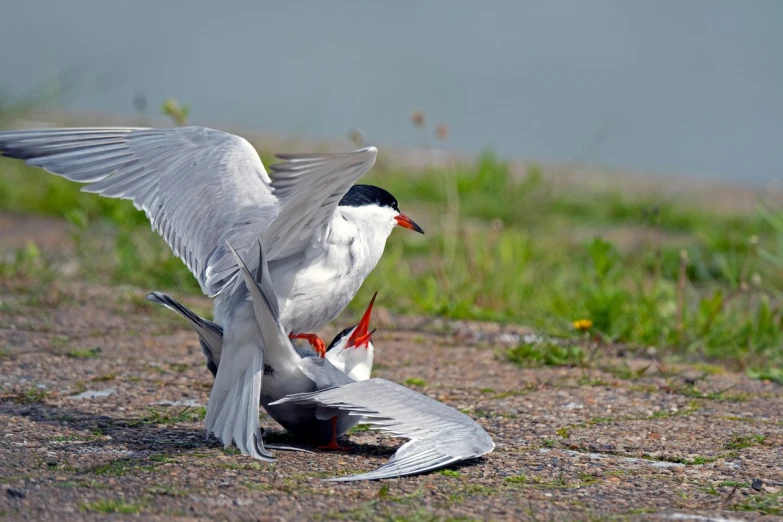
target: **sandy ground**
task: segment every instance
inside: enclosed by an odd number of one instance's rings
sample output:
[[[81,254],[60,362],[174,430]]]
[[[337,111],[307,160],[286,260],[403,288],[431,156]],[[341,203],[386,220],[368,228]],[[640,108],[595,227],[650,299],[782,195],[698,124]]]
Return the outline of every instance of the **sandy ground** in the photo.
[[[384,461],[399,442],[371,431],[351,434],[344,443],[348,452],[309,455],[281,452],[275,465],[259,464],[204,439],[200,419],[212,384],[193,334],[169,314],[143,302],[141,290],[108,288],[76,282],[42,288],[33,305],[16,282],[3,282],[0,312],[0,383],[3,387],[0,408],[0,514],[11,519],[60,520],[115,518],[100,512],[114,508],[100,500],[123,501],[119,505],[145,520],[175,518],[246,520],[440,518],[561,520],[623,516],[642,519],[697,514],[745,520],[783,509],[780,488],[783,484],[783,387],[728,373],[705,376],[703,369],[658,366],[653,360],[631,361],[631,367],[652,366],[641,378],[624,379],[619,371],[555,368],[521,369],[505,362],[496,355],[503,342],[513,340],[519,330],[482,325],[394,317],[386,313],[377,337],[377,376],[402,383],[414,377],[426,383],[412,388],[472,414],[487,430],[498,444],[495,453],[459,467],[454,474],[436,474],[377,483],[336,484],[321,482],[323,477],[373,469]],[[271,440],[288,440],[272,420],[262,418]],[[608,348],[604,367],[617,362]],[[209,302],[189,300],[205,309]]]
[[[390,481],[340,484],[322,482],[324,477],[370,470],[384,462],[401,442],[373,431],[351,433],[343,442],[346,452],[317,452],[313,455],[279,452],[276,465],[255,462],[203,437],[202,419],[211,384],[195,335],[174,315],[143,300],[146,289],[111,287],[64,278],[56,283],[0,278],[0,518],[15,520],[115,520],[120,518],[214,520],[615,520],[767,520],[783,513],[783,386],[710,367],[665,365],[650,356],[624,360],[622,347],[602,347],[592,368],[519,368],[499,355],[525,332],[525,328],[396,316],[378,307],[375,376],[399,382],[464,411],[479,421],[496,441],[496,452],[446,472]],[[15,225],[11,216],[0,218],[0,247],[21,246],[25,237],[38,236],[47,248],[62,248],[63,229],[50,220]],[[268,440],[295,443],[268,416],[261,419]],[[197,310],[209,310],[208,299],[184,299]]]

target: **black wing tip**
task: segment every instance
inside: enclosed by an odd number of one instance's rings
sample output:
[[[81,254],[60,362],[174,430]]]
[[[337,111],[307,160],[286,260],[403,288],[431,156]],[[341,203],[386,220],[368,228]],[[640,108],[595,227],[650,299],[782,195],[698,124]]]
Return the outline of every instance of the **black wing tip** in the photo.
[[[156,291],[146,294],[145,299],[148,301],[160,304],[163,304],[168,296],[166,294]]]
[[[377,155],[378,149],[374,146],[369,146],[357,150],[346,152],[313,153],[301,153],[297,152],[291,153],[275,153],[274,157],[281,160],[286,161],[308,159],[330,158],[343,157],[354,155],[369,154]],[[269,168],[274,168],[274,164]]]

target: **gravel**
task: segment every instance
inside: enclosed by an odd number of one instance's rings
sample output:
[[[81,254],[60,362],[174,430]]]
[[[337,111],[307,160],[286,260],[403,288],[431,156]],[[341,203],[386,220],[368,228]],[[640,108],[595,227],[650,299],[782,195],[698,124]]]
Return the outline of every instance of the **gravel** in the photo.
[[[53,282],[32,297],[24,281],[0,281],[0,381],[0,482],[6,494],[0,496],[0,515],[10,519],[73,520],[132,517],[165,521],[175,517],[193,520],[434,520],[452,518],[506,520],[570,520],[611,518],[649,520],[724,520],[769,519],[783,512],[783,387],[727,371],[714,375],[686,365],[661,365],[654,359],[624,359],[631,367],[653,364],[640,379],[619,379],[608,369],[621,362],[614,347],[608,347],[593,368],[521,368],[505,362],[497,353],[530,333],[526,329],[479,323],[441,321],[383,313],[376,336],[376,376],[402,383],[414,377],[426,383],[414,389],[471,414],[493,437],[498,448],[492,454],[451,469],[456,473],[438,473],[390,481],[340,484],[322,482],[324,477],[370,470],[384,462],[402,442],[375,431],[351,433],[343,443],[347,452],[306,454],[278,451],[275,465],[255,462],[204,438],[201,416],[212,384],[195,337],[175,316],[142,301],[145,291],[74,282]],[[262,419],[266,440],[297,444],[265,415]],[[206,299],[184,299],[188,303],[209,309]],[[100,347],[81,359],[67,354]]]

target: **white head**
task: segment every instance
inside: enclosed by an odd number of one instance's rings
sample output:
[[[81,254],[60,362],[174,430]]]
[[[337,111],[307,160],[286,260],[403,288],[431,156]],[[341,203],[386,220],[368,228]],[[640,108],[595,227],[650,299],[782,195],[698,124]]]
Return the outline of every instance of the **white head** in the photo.
[[[424,234],[423,230],[413,221],[399,210],[396,198],[390,193],[382,188],[370,185],[353,185],[340,201],[338,208],[345,218],[371,227],[376,230],[385,232],[387,236],[396,225]]]
[[[336,367],[357,381],[370,379],[374,356],[374,346],[371,340],[375,330],[369,331],[369,324],[376,295],[371,300],[358,325],[344,329],[332,341],[327,349],[326,358]]]

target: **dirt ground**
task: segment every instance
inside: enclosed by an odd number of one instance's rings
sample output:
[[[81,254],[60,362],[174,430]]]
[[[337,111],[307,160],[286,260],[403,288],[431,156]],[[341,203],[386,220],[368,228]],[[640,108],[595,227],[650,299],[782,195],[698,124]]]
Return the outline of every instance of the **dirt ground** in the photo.
[[[492,454],[444,472],[380,482],[328,483],[321,478],[374,469],[389,457],[401,442],[373,431],[353,432],[343,442],[347,452],[280,453],[274,466],[253,461],[204,438],[202,421],[212,379],[206,368],[195,336],[177,316],[142,299],[148,289],[103,286],[69,279],[46,284],[0,279],[0,518],[12,520],[115,520],[121,518],[211,520],[616,520],[773,520],[783,513],[783,386],[710,367],[663,365],[649,353],[621,364],[622,348],[602,348],[600,362],[589,369],[555,367],[519,368],[498,355],[525,334],[525,328],[394,316],[378,305],[375,376],[397,381],[470,414],[493,436],[497,447]],[[267,440],[293,442],[270,418],[261,416]],[[183,299],[198,310],[209,310],[207,299]],[[328,339],[334,328],[322,332]]]

